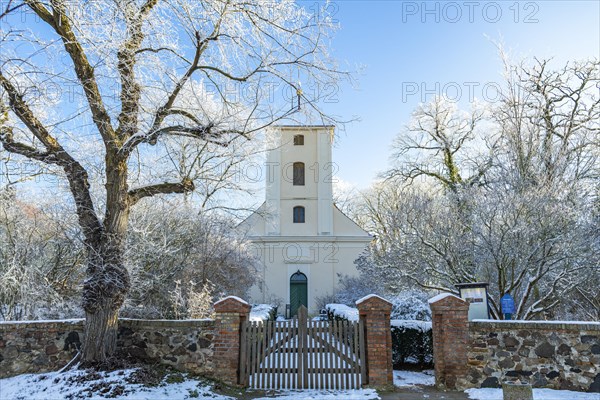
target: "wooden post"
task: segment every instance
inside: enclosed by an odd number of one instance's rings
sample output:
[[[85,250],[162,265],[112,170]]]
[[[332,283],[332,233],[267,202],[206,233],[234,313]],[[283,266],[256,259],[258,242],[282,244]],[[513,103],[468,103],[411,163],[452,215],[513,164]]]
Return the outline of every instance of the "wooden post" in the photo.
[[[361,299],[356,302],[359,312],[360,321],[364,324],[366,340],[366,352],[367,382],[362,381],[372,387],[389,387],[393,385],[392,347],[390,316],[392,308],[392,304],[388,301],[376,295],[370,295]]]
[[[240,381],[239,372],[240,356],[240,330],[242,322],[247,321],[248,319],[251,307],[248,303],[234,296],[229,296],[215,303],[214,307],[216,316],[214,347],[215,373],[215,377],[228,384],[242,384],[245,382]]]

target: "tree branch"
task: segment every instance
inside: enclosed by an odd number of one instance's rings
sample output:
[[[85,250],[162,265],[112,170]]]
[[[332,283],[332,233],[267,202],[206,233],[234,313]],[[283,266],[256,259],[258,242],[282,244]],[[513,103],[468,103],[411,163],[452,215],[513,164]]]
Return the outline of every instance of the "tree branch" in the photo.
[[[138,116],[141,90],[140,86],[136,81],[135,73],[136,55],[144,39],[144,34],[142,30],[142,26],[145,18],[151,10],[156,4],[158,0],[148,0],[134,16],[129,14],[126,7],[124,12],[127,26],[128,38],[120,47],[117,53],[118,63],[118,67],[121,83],[121,92],[120,96],[121,104],[121,111],[118,118],[118,126],[116,134],[122,141],[134,134],[138,128]]]
[[[118,145],[117,141],[117,137],[113,129],[109,115],[106,109],[96,81],[94,69],[90,64],[84,51],[73,31],[69,20],[64,11],[64,5],[57,0],[52,0],[51,2],[53,9],[52,13],[40,2],[36,0],[25,0],[28,6],[61,37],[66,50],[74,64],[74,69],[79,80],[84,90],[92,116],[92,118],[102,137],[106,148],[116,149]]]
[[[3,115],[0,127],[0,140],[7,151],[22,155],[31,159],[59,165],[65,171],[76,206],[80,224],[88,245],[103,239],[103,227],[95,212],[94,206],[89,189],[90,187],[86,170],[66,151],[35,116],[14,85],[0,73],[0,84],[8,94],[10,107],[17,116],[29,129],[32,133],[45,147],[47,152],[41,151],[31,146],[13,141],[12,136],[12,128],[7,126]]]
[[[159,184],[151,185],[133,189],[128,192],[128,201],[129,205],[134,205],[141,199],[145,197],[149,197],[160,194],[188,193],[196,189],[192,180],[185,178],[182,182],[172,183],[167,182]]]

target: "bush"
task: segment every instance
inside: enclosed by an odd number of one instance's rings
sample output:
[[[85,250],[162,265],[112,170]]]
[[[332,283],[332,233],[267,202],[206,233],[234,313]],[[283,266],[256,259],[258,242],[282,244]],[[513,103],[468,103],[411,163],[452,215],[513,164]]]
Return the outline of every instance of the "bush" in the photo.
[[[408,364],[413,365],[417,365],[422,368],[431,367],[433,364],[433,351],[432,330],[430,322],[409,320],[391,320],[392,325],[391,329],[392,337],[392,360],[394,369],[398,369]]]
[[[253,304],[251,310],[249,317],[250,321],[272,321],[276,320],[277,316],[277,312],[278,306],[271,304]]]
[[[388,298],[393,306],[391,314],[391,319],[406,320],[431,321],[431,311],[427,300],[432,296],[425,292],[414,289],[406,290],[397,295],[394,295]]]
[[[325,308],[327,315],[328,320],[332,321],[335,320],[343,320],[358,321],[358,309],[350,307],[344,304],[331,303],[326,305]]]
[[[391,323],[392,349],[392,360],[394,368],[398,369],[408,364],[412,366],[418,366],[422,368],[427,368],[433,366],[433,353],[432,330],[431,322],[418,320],[397,320],[393,319]],[[343,320],[358,321],[358,310],[341,304],[327,304],[326,308],[329,321]]]

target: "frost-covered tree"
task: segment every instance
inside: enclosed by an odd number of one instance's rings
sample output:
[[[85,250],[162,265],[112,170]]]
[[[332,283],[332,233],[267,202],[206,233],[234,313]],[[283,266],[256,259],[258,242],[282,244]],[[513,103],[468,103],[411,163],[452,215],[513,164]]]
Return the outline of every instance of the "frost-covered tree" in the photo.
[[[371,263],[387,273],[387,277],[405,288],[415,284],[424,288],[456,293],[455,283],[485,281],[490,283],[492,315],[501,319],[499,300],[507,292],[517,300],[517,317],[527,319],[549,317],[555,315],[590,315],[586,311],[595,304],[597,288],[591,290],[586,284],[599,270],[596,195],[598,188],[600,144],[598,140],[600,105],[596,86],[600,80],[598,60],[574,63],[557,70],[550,69],[548,62],[535,60],[533,65],[507,66],[506,88],[501,101],[488,107],[490,112],[485,120],[457,111],[455,106],[436,98],[429,104],[418,107],[408,128],[396,142],[397,153],[394,168],[387,173],[388,179],[373,186],[364,196],[362,224],[377,234]],[[478,122],[486,127],[485,132],[474,129]]]
[[[77,308],[73,301],[76,291],[82,279],[82,266],[85,260],[85,255],[72,222],[59,211],[44,210],[34,205],[19,200],[13,186],[0,189],[0,320],[19,320],[26,319],[72,317]]]
[[[132,214],[125,255],[127,267],[131,275],[132,287],[123,312],[130,316],[152,316],[160,318],[190,318],[201,313],[193,311],[199,307],[191,307],[192,303],[200,301],[199,294],[205,294],[204,299],[214,296],[231,295],[246,297],[250,286],[254,283],[257,259],[248,242],[234,232],[235,222],[218,214],[194,211],[190,206],[173,209],[172,205],[165,202],[159,205],[153,202],[152,207],[146,204],[140,204]]]
[[[292,0],[251,2],[234,0],[137,0],[123,1],[101,0],[89,2],[21,0],[8,2],[1,15],[0,98],[0,138],[4,151],[14,155],[14,160],[33,160],[67,183],[88,256],[86,278],[83,289],[83,305],[86,317],[82,356],[84,361],[102,361],[115,350],[118,312],[131,286],[131,278],[125,266],[126,237],[130,215],[135,205],[143,199],[158,195],[190,193],[197,187],[190,174],[163,174],[159,167],[167,158],[166,142],[173,136],[193,138],[208,149],[233,147],[253,137],[253,133],[289,115],[290,100],[278,101],[273,88],[289,88],[317,111],[320,91],[301,93],[297,77],[307,86],[332,84],[340,76],[327,53],[328,36],[334,26],[325,11],[314,17]]]

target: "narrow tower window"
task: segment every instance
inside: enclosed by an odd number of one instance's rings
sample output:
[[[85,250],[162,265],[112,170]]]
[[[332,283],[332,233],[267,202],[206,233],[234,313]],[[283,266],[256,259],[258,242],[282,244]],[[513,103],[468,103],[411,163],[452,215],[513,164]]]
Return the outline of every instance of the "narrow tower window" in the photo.
[[[294,145],[304,145],[304,135],[294,135],[293,141]]]
[[[301,162],[297,162],[293,163],[293,185],[296,186],[304,186],[305,184],[305,164]]]
[[[295,206],[293,209],[293,222],[296,223],[305,223],[305,208],[302,206]]]

